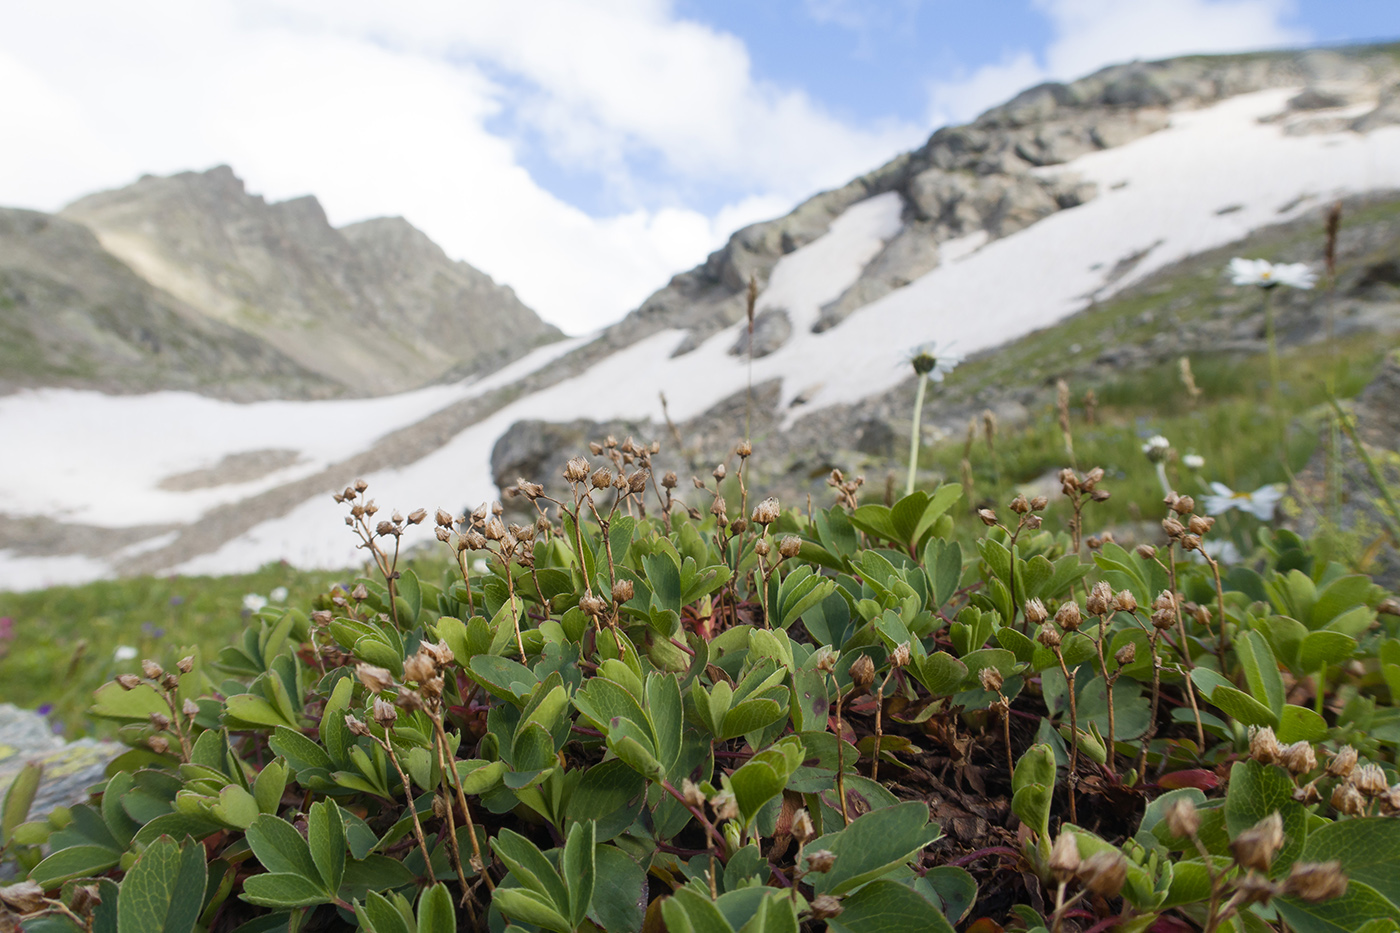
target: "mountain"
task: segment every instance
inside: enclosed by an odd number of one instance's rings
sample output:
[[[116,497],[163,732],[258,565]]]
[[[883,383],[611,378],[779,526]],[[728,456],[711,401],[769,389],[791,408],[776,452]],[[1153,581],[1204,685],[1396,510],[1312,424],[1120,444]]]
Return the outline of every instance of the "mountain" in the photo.
[[[28,212],[8,212],[3,234],[12,248],[0,265],[10,295],[4,326],[19,337],[0,374],[10,385],[67,384],[122,391],[185,387],[230,397],[308,397],[381,395],[491,371],[562,334],[539,319],[512,291],[464,262],[451,261],[432,240],[401,218],[378,218],[334,229],[314,196],[273,203],[249,194],[228,166],[164,177],[147,176],[127,187],[83,197],[50,219]]]
[[[180,409],[162,397],[0,399],[0,424],[18,441],[55,435],[65,439],[24,462],[0,465],[0,512],[13,518],[0,542],[0,568],[32,580],[144,571],[229,572],[280,557],[305,565],[342,566],[357,558],[329,492],[362,475],[382,505],[455,509],[493,497],[520,474],[558,487],[558,464],[590,439],[609,433],[663,442],[660,467],[699,472],[724,459],[749,423],[758,452],[750,485],[799,502],[835,467],[880,476],[898,467],[912,396],[908,348],[932,339],[970,360],[931,401],[924,420],[931,432],[960,431],[971,414],[991,409],[1010,422],[1043,405],[1057,378],[1078,379],[1204,350],[1262,353],[1259,305],[1223,273],[1231,254],[1320,264],[1322,214],[1340,200],[1346,217],[1339,245],[1338,326],[1382,332],[1400,324],[1400,45],[1178,59],[1110,67],[1076,82],[1034,87],[965,126],[940,129],[921,147],[778,218],[738,230],[727,244],[596,338],[549,344],[482,380],[388,398],[289,404],[232,412],[210,401]],[[99,409],[105,421],[137,426],[130,453],[104,453],[100,467],[124,477],[122,501],[78,479],[102,435],[81,432]],[[1288,347],[1319,339],[1319,296],[1295,293],[1277,302],[1281,338]],[[131,245],[102,240],[153,281]],[[744,314],[749,281],[758,290],[752,342]],[[219,296],[237,291],[208,271],[197,281]],[[366,426],[354,436],[319,428],[333,421]],[[193,305],[200,289],[157,282]],[[216,265],[222,246],[192,266]]]

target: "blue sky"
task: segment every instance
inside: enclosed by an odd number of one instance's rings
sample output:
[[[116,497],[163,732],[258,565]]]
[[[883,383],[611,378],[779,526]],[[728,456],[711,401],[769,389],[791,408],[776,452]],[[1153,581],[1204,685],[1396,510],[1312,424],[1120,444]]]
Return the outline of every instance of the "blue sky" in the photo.
[[[85,193],[126,184],[138,177],[231,164],[252,192],[274,200],[314,193],[337,225],[377,215],[404,215],[448,250],[512,286],[545,317],[576,333],[618,318],[677,272],[698,263],[742,224],[782,214],[813,192],[843,183],[920,143],[940,124],[965,120],[1041,80],[1070,79],[1123,59],[1400,37],[1400,0],[586,0],[339,0],[130,0],[50,0],[9,8],[0,37],[0,120],[25,146],[0,147],[0,204],[54,210]]]

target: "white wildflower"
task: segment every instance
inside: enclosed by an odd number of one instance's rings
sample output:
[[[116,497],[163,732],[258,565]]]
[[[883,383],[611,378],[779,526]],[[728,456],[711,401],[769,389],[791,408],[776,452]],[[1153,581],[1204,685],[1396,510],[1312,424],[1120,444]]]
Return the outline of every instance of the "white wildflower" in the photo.
[[[268,595],[270,602],[280,604],[286,603],[289,593],[288,588],[284,586],[278,586],[270,591]]]
[[[950,373],[962,360],[961,355],[952,353],[945,347],[940,353],[935,342],[931,341],[920,345],[911,350],[908,359],[917,374],[927,376],[932,382],[942,382],[946,374]]]
[[[1142,444],[1142,451],[1151,462],[1159,463],[1165,460],[1171,447],[1170,441],[1162,435],[1155,435]]]
[[[1283,496],[1284,490],[1282,484],[1267,484],[1252,492],[1241,491],[1237,492],[1218,482],[1212,482],[1210,486],[1214,494],[1205,497],[1204,507],[1207,514],[1217,516],[1232,509],[1236,509],[1254,515],[1262,521],[1271,521],[1277,506]]]
[[[1205,462],[1204,458],[1198,454],[1188,454],[1183,456],[1182,461],[1183,465],[1189,469],[1198,471],[1204,468]]]
[[[135,659],[138,655],[138,651],[135,647],[127,645],[118,645],[114,652],[113,658],[115,662],[123,662]]]
[[[1306,290],[1313,288],[1317,277],[1304,263],[1275,264],[1263,259],[1246,259],[1238,257],[1231,260],[1229,268],[1233,285],[1252,285],[1266,289],[1281,285]]]
[[[245,611],[252,613],[256,613],[264,608],[268,605],[268,599],[264,596],[254,593],[249,593],[244,596],[242,600],[242,605]]]

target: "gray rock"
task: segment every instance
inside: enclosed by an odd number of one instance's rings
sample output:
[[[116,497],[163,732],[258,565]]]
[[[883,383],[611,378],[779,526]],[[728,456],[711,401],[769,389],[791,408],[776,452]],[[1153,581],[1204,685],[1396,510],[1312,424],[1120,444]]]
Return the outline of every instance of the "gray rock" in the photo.
[[[791,321],[785,309],[777,308],[766,308],[755,315],[752,336],[752,354],[754,358],[761,358],[774,352],[786,342],[792,333]],[[741,330],[739,338],[728,352],[733,356],[746,357],[750,351],[750,334],[747,328]]]
[[[1359,132],[1369,132],[1382,127],[1400,124],[1400,84],[1389,88],[1381,95],[1376,108],[1353,121],[1352,128]]]
[[[41,764],[44,770],[39,789],[29,813],[29,820],[41,819],[56,807],[72,805],[86,799],[88,788],[104,780],[107,763],[127,750],[123,745],[85,738],[70,743],[53,734],[47,719],[35,712],[0,703],[0,800],[4,796],[22,768],[30,762]]]

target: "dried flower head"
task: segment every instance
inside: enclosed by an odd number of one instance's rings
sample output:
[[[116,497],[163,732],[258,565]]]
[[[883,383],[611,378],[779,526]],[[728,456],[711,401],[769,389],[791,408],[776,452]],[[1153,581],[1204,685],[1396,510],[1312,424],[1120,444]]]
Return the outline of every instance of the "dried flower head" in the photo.
[[[899,644],[891,653],[889,657],[890,664],[896,668],[902,668],[908,665],[911,660],[911,651],[909,642],[906,641]]]
[[[1358,751],[1350,745],[1346,745],[1333,754],[1326,768],[1326,772],[1329,776],[1344,778],[1351,774],[1358,762]]]
[[[1195,836],[1199,830],[1200,824],[1200,817],[1194,801],[1184,796],[1176,798],[1168,809],[1165,818],[1166,826],[1173,836],[1180,838]]]
[[[394,678],[389,670],[359,662],[356,668],[356,676],[372,693],[377,694],[392,687],[394,683]]]
[[[1042,601],[1037,597],[1033,597],[1027,601],[1023,609],[1024,614],[1027,621],[1031,626],[1037,626],[1045,622],[1048,618],[1048,612]]]
[[[1085,608],[1090,616],[1103,616],[1109,612],[1114,600],[1112,588],[1108,582],[1101,580],[1094,585],[1086,599]]]
[[[1076,838],[1071,834],[1062,832],[1055,841],[1047,865],[1053,877],[1060,883],[1066,883],[1073,878],[1082,863]]]
[[[1366,805],[1365,799],[1359,790],[1350,783],[1344,782],[1336,784],[1330,799],[1331,806],[1339,813],[1348,816],[1359,816],[1365,813]]]
[[[615,604],[621,604],[629,601],[635,596],[635,590],[634,585],[631,580],[625,579],[620,579],[612,586],[612,597]]]
[[[366,724],[355,716],[347,714],[344,718],[345,725],[348,731],[357,736],[372,736],[372,732]]]
[[[855,686],[860,689],[867,689],[873,682],[875,674],[875,667],[868,655],[860,655],[850,666],[849,673]]]
[[[808,871],[821,874],[829,872],[834,865],[836,857],[830,850],[822,849],[808,854],[807,859]]]
[[[709,799],[710,805],[714,811],[716,820],[723,821],[738,818],[740,813],[734,794],[730,791],[722,790]]]
[[[1272,727],[1256,727],[1252,726],[1249,731],[1250,756],[1264,766],[1281,762],[1283,751]]]
[[[1031,509],[1029,500],[1023,494],[1019,494],[1009,503],[1009,508],[1015,513],[1019,515],[1026,515]]]
[[[373,717],[378,724],[386,728],[396,721],[398,714],[395,706],[381,697],[376,697],[373,704],[372,713]]]
[[[800,845],[804,845],[816,838],[817,834],[813,823],[808,812],[805,808],[799,808],[794,815],[792,822],[791,834],[797,840]]]
[[[1148,544],[1140,544],[1135,549],[1135,553],[1141,558],[1145,560],[1151,560],[1155,558],[1156,554],[1156,550],[1155,546]]]
[[[1114,656],[1116,661],[1120,667],[1129,665],[1133,663],[1136,657],[1136,643],[1132,642],[1128,642],[1118,649]]]
[[[165,754],[169,749],[170,745],[168,740],[163,735],[152,735],[146,739],[146,744],[150,749],[158,754]]]
[[[141,666],[145,677],[152,680],[157,680],[161,678],[164,672],[162,667],[153,660],[147,659],[142,661]]]
[[[1074,632],[1080,627],[1082,620],[1081,612],[1077,603],[1071,600],[1062,604],[1057,611],[1055,617],[1055,623],[1066,632]]]
[[[992,692],[999,692],[1004,683],[1004,679],[1000,672],[997,668],[989,666],[981,669],[978,675],[980,684],[984,690]]]
[[[808,913],[812,919],[821,920],[834,918],[843,913],[844,909],[839,899],[831,894],[822,894],[817,896],[811,901]]]
[[[780,509],[779,500],[775,497],[768,497],[760,502],[754,509],[751,518],[754,523],[766,526],[777,521],[780,515]]]
[[[779,547],[779,552],[782,557],[788,559],[797,557],[800,553],[802,542],[800,538],[794,535],[787,535],[781,541]]]
[[[187,717],[192,718],[198,715],[200,711],[200,707],[195,700],[187,698],[183,702],[182,707],[182,711]]]
[[[589,463],[584,457],[574,457],[567,462],[563,472],[563,477],[571,483],[577,483],[585,481],[589,474]]]
[[[1138,605],[1134,594],[1129,589],[1123,589],[1113,596],[1113,610],[1118,611],[1131,613],[1136,612]]]
[[[997,516],[992,509],[982,508],[977,511],[978,518],[988,527],[997,525]]]
[[[1080,879],[1089,890],[1105,898],[1114,898],[1121,892],[1126,880],[1126,859],[1117,849],[1102,849],[1081,862],[1077,873]]]
[[[425,683],[436,675],[436,664],[430,655],[420,650],[403,661],[404,680],[421,684]]]
[[[1252,827],[1241,832],[1230,844],[1230,850],[1236,861],[1244,867],[1266,874],[1274,857],[1284,844],[1283,824],[1280,814],[1276,811],[1261,820]]]
[[[1285,893],[1307,902],[1319,902],[1339,897],[1346,893],[1349,881],[1342,871],[1339,860],[1320,863],[1295,862],[1284,884]]]
[[[1280,757],[1283,765],[1295,775],[1303,775],[1316,768],[1316,759],[1313,747],[1310,743],[1304,740],[1300,740],[1283,748]]]
[[[1351,775],[1349,779],[1363,795],[1374,798],[1385,794],[1388,788],[1385,773],[1379,765],[1372,763],[1368,763],[1357,768]]]
[[[771,546],[767,538],[760,538],[754,544],[755,553],[761,558],[766,558],[771,551]],[[736,532],[739,531],[738,527],[738,520],[735,522]]]
[[[1062,642],[1062,638],[1059,632],[1051,626],[1047,625],[1041,628],[1036,638],[1043,646],[1052,650],[1059,648]]]
[[[115,678],[115,681],[121,686],[123,690],[132,690],[141,685],[141,680],[137,675],[131,674],[122,674]]]
[[[688,778],[684,778],[682,784],[681,793],[687,804],[693,808],[698,809],[706,803],[706,798],[702,789],[694,782]]]
[[[678,484],[678,475],[673,471],[667,471],[662,478],[661,485],[668,490],[676,488]]]

